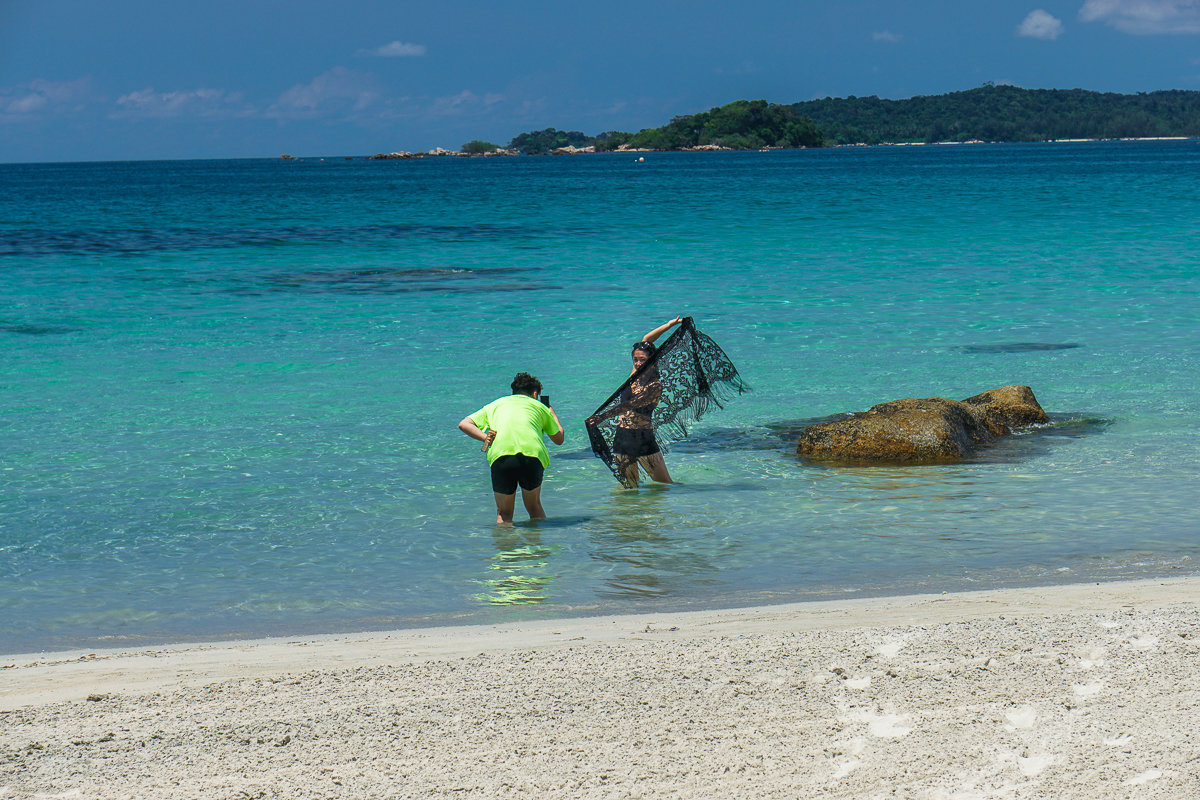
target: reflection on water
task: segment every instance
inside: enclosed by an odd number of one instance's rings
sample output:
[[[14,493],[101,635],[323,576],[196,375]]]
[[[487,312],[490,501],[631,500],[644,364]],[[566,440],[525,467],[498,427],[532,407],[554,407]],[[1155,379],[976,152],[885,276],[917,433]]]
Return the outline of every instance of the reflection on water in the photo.
[[[936,464],[923,467],[829,467],[820,464],[812,465],[808,475],[816,494],[833,503],[845,505],[900,503],[907,500],[916,500],[929,505],[927,512],[948,501],[968,501],[984,487],[976,486],[980,478],[969,469],[953,464]],[[881,510],[893,511],[896,507],[883,505]]]
[[[561,548],[542,543],[539,531],[535,528],[498,527],[493,536],[497,548],[488,567],[489,577],[479,580],[485,591],[474,596],[481,602],[490,605],[527,605],[544,603],[551,597],[550,589],[556,576],[550,569],[550,559]]]
[[[710,531],[705,527],[681,528],[671,514],[671,495],[682,493],[683,487],[651,484],[636,492],[622,491],[614,492],[610,512],[599,517],[590,538],[594,548],[591,555],[595,561],[611,565],[603,580],[608,589],[598,591],[600,595],[617,598],[652,598],[692,592],[697,586],[717,581],[703,576],[716,574],[718,570],[711,549],[714,543],[705,540]]]

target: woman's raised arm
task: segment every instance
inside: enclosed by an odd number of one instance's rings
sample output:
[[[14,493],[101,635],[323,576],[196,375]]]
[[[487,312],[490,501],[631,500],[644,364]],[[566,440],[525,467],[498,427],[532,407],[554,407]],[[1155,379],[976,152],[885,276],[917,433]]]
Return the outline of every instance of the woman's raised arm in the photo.
[[[664,333],[672,327],[682,322],[683,317],[677,317],[656,328],[644,336],[642,340],[652,344]]]

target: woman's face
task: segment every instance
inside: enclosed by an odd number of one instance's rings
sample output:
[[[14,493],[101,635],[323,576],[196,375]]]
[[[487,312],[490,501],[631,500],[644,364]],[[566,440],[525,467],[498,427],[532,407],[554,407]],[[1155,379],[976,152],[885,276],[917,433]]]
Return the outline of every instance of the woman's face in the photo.
[[[632,353],[633,368],[635,370],[641,367],[649,358],[649,354],[642,350],[635,350]]]

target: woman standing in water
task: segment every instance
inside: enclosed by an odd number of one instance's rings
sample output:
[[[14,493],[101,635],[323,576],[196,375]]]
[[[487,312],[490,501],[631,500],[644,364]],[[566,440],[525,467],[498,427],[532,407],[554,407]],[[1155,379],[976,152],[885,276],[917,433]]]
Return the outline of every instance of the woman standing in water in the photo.
[[[625,479],[622,483],[635,488],[640,480],[639,464],[652,480],[664,483],[673,483],[655,437],[653,413],[662,397],[663,388],[656,365],[651,365],[623,388],[618,405],[588,420],[593,425],[619,414],[612,450],[616,466]],[[656,352],[655,341],[667,331],[683,321],[683,317],[676,317],[646,334],[632,349],[631,379]]]

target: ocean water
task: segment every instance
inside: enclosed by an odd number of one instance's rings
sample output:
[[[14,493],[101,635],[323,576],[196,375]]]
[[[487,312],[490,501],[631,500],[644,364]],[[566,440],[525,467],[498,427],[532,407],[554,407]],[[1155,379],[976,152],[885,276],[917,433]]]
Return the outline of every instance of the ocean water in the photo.
[[[0,653],[721,606],[1195,573],[1200,553],[1200,191],[1200,142],[1192,140],[779,151],[400,161],[326,159],[0,165]],[[588,449],[582,422],[628,375],[630,344],[675,314],[689,315],[728,352],[752,390],[706,418],[666,455],[677,485],[623,490]],[[899,397],[965,397],[1012,382],[1030,385],[1053,422],[1007,439],[961,465],[835,469],[795,458],[796,431],[809,423]],[[455,424],[499,395],[521,369],[538,374],[567,428],[542,490],[549,520],[497,528],[484,457]]]

